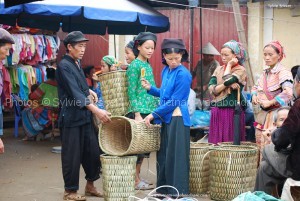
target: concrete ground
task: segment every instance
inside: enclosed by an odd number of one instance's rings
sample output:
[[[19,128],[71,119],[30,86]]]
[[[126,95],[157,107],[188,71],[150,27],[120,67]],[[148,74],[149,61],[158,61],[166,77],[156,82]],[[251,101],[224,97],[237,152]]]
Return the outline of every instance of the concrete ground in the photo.
[[[15,139],[13,136],[13,128],[4,129],[4,137],[1,139],[4,141],[5,149],[5,154],[0,154],[0,201],[58,201],[62,200],[64,189],[61,168],[60,154],[56,154],[51,152],[52,147],[56,146],[60,146],[59,138],[55,138],[53,141],[49,140],[39,141],[21,141],[24,136],[22,128],[19,129],[20,137]],[[142,169],[141,176],[147,180],[156,181],[156,170],[155,166],[156,162],[155,153],[151,153],[150,159],[144,161]],[[83,170],[81,168],[80,185],[79,193],[84,193],[85,182]],[[143,199],[150,191],[136,191],[136,196]],[[100,178],[95,184],[98,189],[102,190],[102,182]],[[200,201],[209,201],[208,196],[196,197]],[[102,198],[88,197],[88,200],[105,200]]]

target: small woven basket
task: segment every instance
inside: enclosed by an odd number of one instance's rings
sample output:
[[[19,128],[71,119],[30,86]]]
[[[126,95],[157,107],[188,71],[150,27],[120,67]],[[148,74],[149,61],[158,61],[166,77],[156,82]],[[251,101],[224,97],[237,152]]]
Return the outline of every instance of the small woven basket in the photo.
[[[241,145],[237,146],[231,145],[226,146],[213,147],[211,148],[210,157],[210,184],[209,186],[210,196],[212,200],[231,200],[233,199],[242,193],[249,191],[253,191],[255,183],[257,167],[258,153],[258,149],[252,146],[245,146]]]
[[[103,154],[100,158],[102,166],[102,176],[103,186],[104,200],[109,201],[121,201],[128,200],[127,197],[135,195],[135,180],[136,166],[137,156],[128,156],[124,157],[110,156]]]
[[[111,122],[107,124],[101,124],[99,132],[99,143],[102,150],[107,154],[117,156],[122,156],[127,155],[147,153],[159,150],[160,144],[160,125],[152,125],[148,128],[144,122],[137,122],[134,120],[121,116],[116,116],[111,118]]]
[[[113,115],[123,115],[127,114],[128,110],[129,102],[127,92],[128,88],[126,72],[125,70],[117,70],[119,71],[114,71],[102,74],[101,75],[100,73],[98,77],[101,84],[101,90],[105,106],[105,109],[111,113]]]
[[[215,145],[208,143],[197,143],[192,142],[190,145],[190,172],[189,181],[190,193],[197,195],[204,194],[206,194],[208,190],[209,184],[209,158],[207,154],[209,152],[209,148]]]

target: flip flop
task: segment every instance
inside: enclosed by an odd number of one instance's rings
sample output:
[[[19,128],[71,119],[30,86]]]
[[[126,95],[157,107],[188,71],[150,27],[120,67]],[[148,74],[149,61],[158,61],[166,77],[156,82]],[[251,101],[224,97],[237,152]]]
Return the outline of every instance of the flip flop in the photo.
[[[148,184],[141,180],[135,187],[135,190],[147,190],[154,189],[154,186],[152,186]]]
[[[85,196],[79,195],[81,194],[73,193],[65,192],[63,198],[63,200],[72,201],[84,201],[86,200]]]
[[[93,190],[89,190],[85,189],[85,195],[87,196],[102,197],[103,197],[103,194],[96,190],[98,189],[94,188]]]
[[[150,181],[142,178],[141,181],[144,181],[142,182],[146,183],[150,185],[153,185],[153,182]]]

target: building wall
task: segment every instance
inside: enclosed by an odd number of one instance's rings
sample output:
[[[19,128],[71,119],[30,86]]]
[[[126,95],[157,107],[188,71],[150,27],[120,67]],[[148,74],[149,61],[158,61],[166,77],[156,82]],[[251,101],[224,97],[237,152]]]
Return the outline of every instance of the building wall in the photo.
[[[281,19],[277,21],[275,20],[274,23],[273,36],[273,40],[279,40],[282,44],[284,47],[286,55],[286,58],[282,60],[282,63],[288,68],[290,68],[296,65],[300,65],[299,47],[300,43],[300,17],[291,17],[291,10],[287,8],[283,9],[274,9],[274,19],[276,19]]]
[[[187,49],[191,56],[192,60],[188,63],[183,63],[187,68],[191,70],[195,67],[201,55],[196,53],[201,47],[200,39],[202,34],[202,47],[208,42],[211,42],[219,51],[223,44],[231,39],[238,40],[238,36],[235,24],[232,8],[225,7],[221,5],[215,9],[203,9],[202,14],[203,18],[202,23],[202,30],[200,30],[200,9],[194,9],[193,25],[191,22],[191,10],[176,9],[160,10],[158,11],[170,18],[170,29],[168,32],[157,34],[158,39],[156,49],[154,54],[150,60],[157,85],[160,86],[161,80],[161,71],[163,67],[161,63],[161,44],[164,38],[182,38],[185,42]],[[132,40],[133,36],[120,36],[116,35],[115,40],[113,35],[108,36],[86,35],[90,40],[87,44],[87,49],[82,61],[82,66],[91,65],[98,66],[102,57],[108,54],[115,56],[120,61],[125,62],[124,48],[128,41]],[[59,58],[65,53],[65,49],[62,43],[59,53]],[[247,34],[247,17],[243,16],[244,26]],[[245,15],[247,12],[247,8],[242,6],[241,11]],[[59,35],[62,41],[65,36],[65,33],[60,32]],[[215,58],[221,63],[220,55]],[[193,30],[193,42],[191,38]]]
[[[248,50],[250,63],[254,78],[255,83],[261,73],[263,64],[263,54],[262,50],[263,44],[263,34],[264,24],[263,20],[264,12],[264,8],[263,3],[259,2],[260,3],[248,3],[248,15],[249,13],[248,22]]]
[[[300,15],[296,13],[295,9],[291,9],[289,6],[283,7],[284,4],[266,3],[248,3],[248,10],[249,14],[248,23],[248,43],[249,55],[252,68],[254,75],[256,81],[258,77],[262,72],[262,69],[264,65],[263,54],[263,47],[269,42],[273,40],[279,40],[284,47],[286,56],[281,62],[289,69],[296,65],[300,65],[299,49],[300,39],[299,35],[300,31]],[[293,13],[295,17],[291,17]]]
[[[83,67],[87,66],[88,65],[94,65],[98,71],[100,64],[100,62],[102,57],[108,54],[108,50],[109,44],[108,35],[103,36],[97,35],[92,35],[86,34],[85,36],[90,40],[88,41],[86,51],[81,63]],[[57,58],[58,62],[61,60],[62,56],[66,53],[65,48],[63,42],[63,40],[67,34],[67,33],[62,32],[58,32],[58,36],[60,37],[61,43],[59,50],[58,56]]]

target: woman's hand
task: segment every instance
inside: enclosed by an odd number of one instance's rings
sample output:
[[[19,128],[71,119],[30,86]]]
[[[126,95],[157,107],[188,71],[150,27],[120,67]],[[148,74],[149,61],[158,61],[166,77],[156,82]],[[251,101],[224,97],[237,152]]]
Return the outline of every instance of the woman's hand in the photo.
[[[255,105],[259,104],[260,102],[257,96],[255,95],[253,95],[252,98],[252,103]]]
[[[151,123],[150,123],[154,118],[152,114],[150,114],[144,118],[144,120],[146,124],[147,127],[150,127]]]
[[[239,87],[241,86],[237,83],[233,83],[230,87],[234,90],[241,88]]]
[[[238,59],[236,58],[231,59],[228,63],[227,66],[231,66],[230,67],[234,66],[238,63]]]
[[[2,140],[1,139],[0,137],[0,154],[4,153],[4,145]]]
[[[266,100],[265,101],[261,101],[260,104],[262,108],[268,108],[272,106],[273,104],[274,106],[274,102],[271,100],[272,101]]]
[[[142,87],[148,91],[149,91],[151,87],[150,83],[145,79],[143,78],[142,77],[141,82]]]

